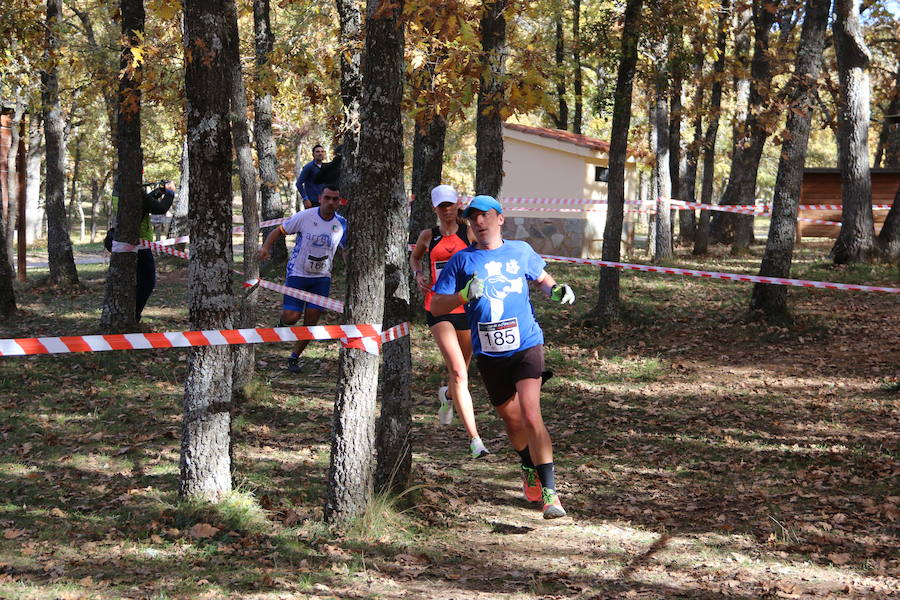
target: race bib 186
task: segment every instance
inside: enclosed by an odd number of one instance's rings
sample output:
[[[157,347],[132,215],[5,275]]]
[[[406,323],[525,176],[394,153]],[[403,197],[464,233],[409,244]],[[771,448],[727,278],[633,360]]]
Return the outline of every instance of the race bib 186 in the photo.
[[[491,353],[502,353],[516,350],[519,348],[521,340],[517,319],[514,317],[499,321],[482,323],[478,323],[478,333],[483,351]]]

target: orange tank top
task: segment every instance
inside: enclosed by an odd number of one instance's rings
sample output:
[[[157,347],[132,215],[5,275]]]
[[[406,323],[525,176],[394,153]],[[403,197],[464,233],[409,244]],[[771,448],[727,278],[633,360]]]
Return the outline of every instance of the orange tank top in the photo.
[[[442,235],[439,227],[433,227],[431,231],[431,237],[428,250],[430,266],[430,271],[432,286],[437,280],[441,271],[453,255],[469,245],[466,225],[460,224],[456,233],[446,236]],[[434,292],[430,291],[425,295],[424,306],[427,311],[431,311],[431,302]],[[464,305],[460,305],[450,313],[452,314],[465,313]]]

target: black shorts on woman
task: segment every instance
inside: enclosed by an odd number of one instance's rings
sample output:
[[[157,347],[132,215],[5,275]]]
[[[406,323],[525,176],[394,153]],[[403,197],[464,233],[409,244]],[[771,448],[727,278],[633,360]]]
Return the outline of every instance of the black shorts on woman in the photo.
[[[517,391],[515,385],[518,381],[525,379],[541,379],[544,371],[544,360],[543,343],[516,352],[508,356],[494,357],[484,354],[476,354],[476,364],[493,406],[501,406],[513,397]]]
[[[426,310],[426,323],[429,328],[440,322],[448,322],[458,331],[469,331],[470,327],[467,315],[464,313],[450,313],[439,316],[434,316],[431,312]]]

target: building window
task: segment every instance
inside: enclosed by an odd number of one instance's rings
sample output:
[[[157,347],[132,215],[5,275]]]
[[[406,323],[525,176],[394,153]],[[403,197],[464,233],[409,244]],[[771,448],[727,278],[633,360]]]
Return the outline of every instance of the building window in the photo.
[[[595,166],[594,182],[608,182],[609,169],[605,167]]]

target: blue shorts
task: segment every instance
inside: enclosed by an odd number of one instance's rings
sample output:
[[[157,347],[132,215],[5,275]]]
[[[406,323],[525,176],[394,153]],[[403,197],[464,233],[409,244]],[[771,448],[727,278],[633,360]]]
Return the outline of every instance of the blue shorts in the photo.
[[[314,278],[295,276],[289,276],[284,284],[288,287],[322,296],[328,296],[330,291],[331,277],[318,277]],[[283,295],[283,310],[289,310],[299,312],[303,312],[307,305],[313,309],[324,311],[325,308],[288,295]]]

